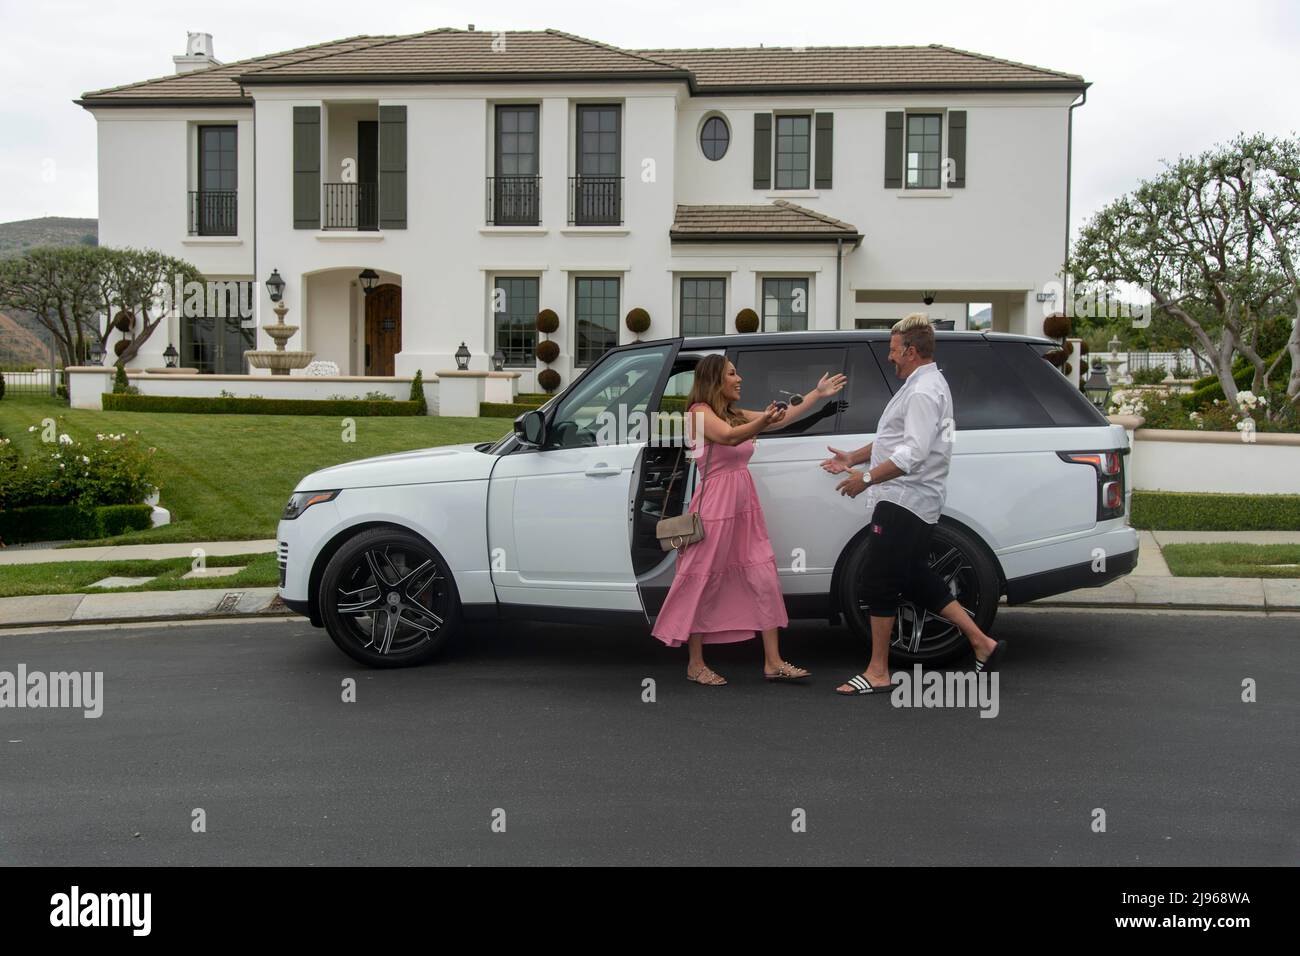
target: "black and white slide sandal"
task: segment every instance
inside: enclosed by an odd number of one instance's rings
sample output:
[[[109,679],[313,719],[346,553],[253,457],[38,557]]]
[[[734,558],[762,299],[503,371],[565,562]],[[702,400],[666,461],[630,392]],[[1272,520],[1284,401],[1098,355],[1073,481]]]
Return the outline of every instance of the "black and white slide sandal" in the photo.
[[[842,691],[837,688],[836,692],[842,696],[854,696],[868,694],[877,694],[887,696],[894,686],[892,682],[884,685],[872,685],[863,675],[858,674],[843,682],[855,689],[850,691]]]
[[[1007,641],[1003,640],[998,640],[994,649],[984,661],[976,660],[975,669],[977,673],[987,670],[997,670],[1000,656],[1007,647]]]

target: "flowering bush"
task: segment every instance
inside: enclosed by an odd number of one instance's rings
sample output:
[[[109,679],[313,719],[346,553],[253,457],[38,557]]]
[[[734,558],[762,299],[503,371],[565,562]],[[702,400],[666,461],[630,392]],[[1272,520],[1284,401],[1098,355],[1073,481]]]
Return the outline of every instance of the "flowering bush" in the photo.
[[[144,446],[136,434],[98,434],[94,442],[81,442],[62,432],[55,442],[43,444],[31,455],[20,454],[7,438],[0,445],[0,508],[8,509],[38,505],[74,504],[87,508],[103,505],[142,503],[155,489],[153,459],[154,448]],[[38,426],[31,426],[29,432],[35,432]]]
[[[1144,419],[1143,428],[1204,430],[1209,431],[1269,431],[1292,432],[1300,431],[1300,419],[1293,404],[1286,400],[1285,395],[1258,396],[1249,390],[1239,391],[1237,408],[1222,399],[1216,399],[1196,410],[1188,411],[1179,394],[1175,390],[1164,388],[1147,388],[1138,390],[1116,391],[1111,396],[1110,414],[1137,415]]]

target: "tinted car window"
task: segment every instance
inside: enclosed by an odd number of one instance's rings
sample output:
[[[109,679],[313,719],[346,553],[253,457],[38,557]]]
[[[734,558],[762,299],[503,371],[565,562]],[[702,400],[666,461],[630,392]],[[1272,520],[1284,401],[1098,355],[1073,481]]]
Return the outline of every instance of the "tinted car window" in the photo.
[[[1039,348],[1027,343],[1005,342],[993,344],[993,349],[1020,379],[1025,388],[1033,393],[1058,426],[1092,426],[1106,423],[1104,417],[1084,394],[1073,386],[1058,370],[1041,356],[1046,347]]]
[[[955,424],[958,430],[1052,426],[1053,421],[1029,387],[1013,373],[986,341],[940,341],[936,343],[935,360],[948,383],[953,400]],[[892,369],[888,362],[888,341],[871,344],[883,367]]]
[[[875,433],[880,417],[893,392],[869,346],[859,345],[851,348],[849,354],[849,364],[846,374],[849,381],[841,393],[842,411],[837,431],[845,433]],[[892,378],[892,365],[886,369]]]
[[[729,355],[742,379],[740,406],[747,409],[759,410],[776,400],[789,401],[790,393],[802,395],[813,389],[823,374],[844,372],[846,349],[842,347],[817,348],[760,348],[739,350]],[[790,425],[763,435],[816,435],[833,433],[840,402],[833,399],[821,402],[818,407]]]

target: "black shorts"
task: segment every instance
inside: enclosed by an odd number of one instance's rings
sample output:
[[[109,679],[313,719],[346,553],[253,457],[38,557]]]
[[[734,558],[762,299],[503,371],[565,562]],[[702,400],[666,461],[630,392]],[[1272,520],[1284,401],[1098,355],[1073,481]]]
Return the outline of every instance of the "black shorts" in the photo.
[[[929,567],[929,545],[934,526],[925,522],[909,510],[889,501],[880,501],[875,505],[870,522],[863,594],[870,616],[889,617],[896,615],[898,606],[906,600],[937,613],[955,599],[943,579]]]

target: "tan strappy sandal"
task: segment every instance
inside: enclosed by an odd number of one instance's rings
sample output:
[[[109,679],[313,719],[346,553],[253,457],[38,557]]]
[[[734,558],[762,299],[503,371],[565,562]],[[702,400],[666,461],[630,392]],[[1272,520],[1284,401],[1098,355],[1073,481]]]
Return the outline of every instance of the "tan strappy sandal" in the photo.
[[[811,676],[811,672],[782,660],[775,673],[768,673],[765,666],[764,671],[764,678],[770,682],[793,682],[803,680]]]
[[[705,664],[693,677],[688,670],[687,675],[687,680],[705,686],[725,686],[728,682]]]

